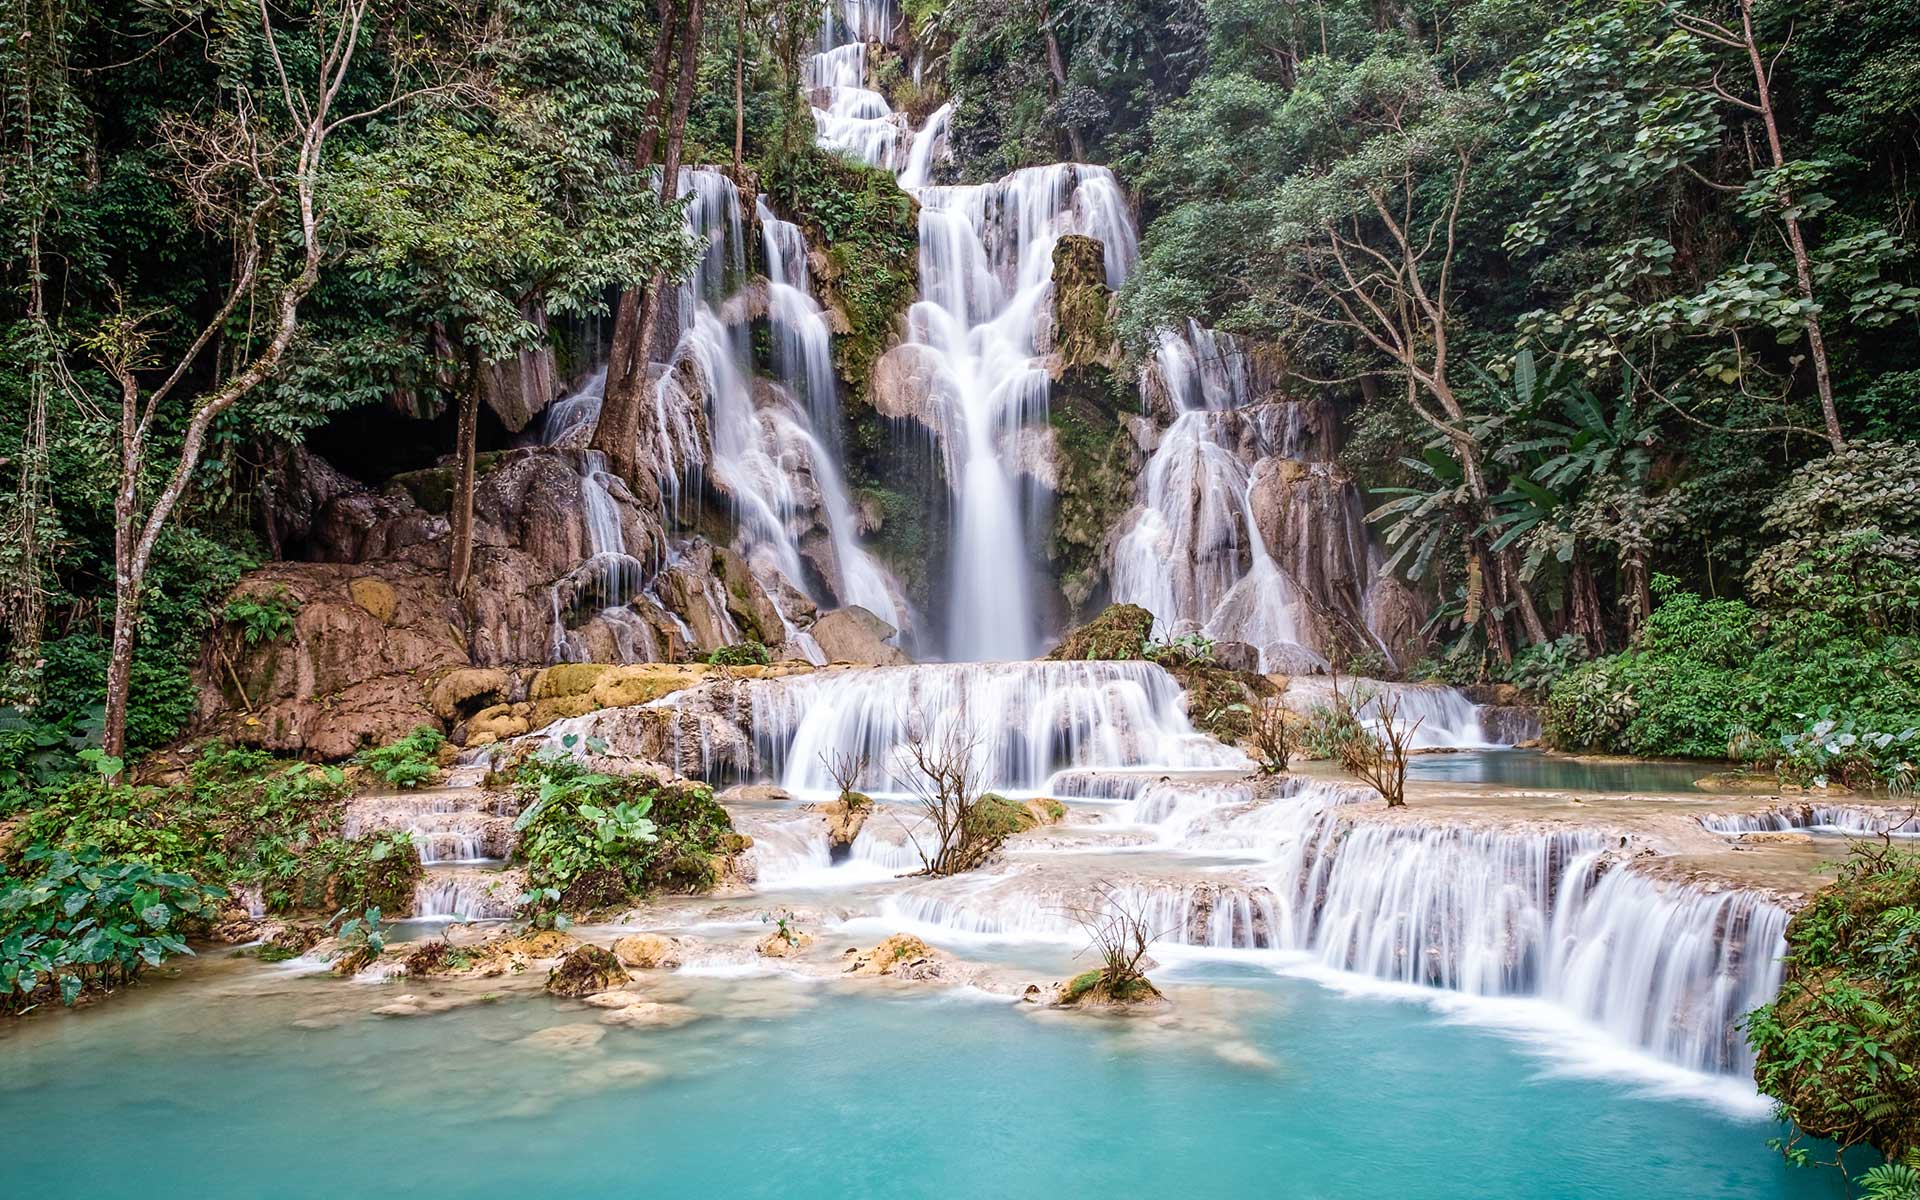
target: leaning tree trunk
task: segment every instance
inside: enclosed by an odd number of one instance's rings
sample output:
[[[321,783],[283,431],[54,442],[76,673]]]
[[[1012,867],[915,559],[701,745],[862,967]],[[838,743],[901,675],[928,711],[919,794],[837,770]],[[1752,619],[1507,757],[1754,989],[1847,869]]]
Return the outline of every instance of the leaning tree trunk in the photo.
[[[639,295],[630,287],[621,297],[603,402],[590,445],[605,454],[612,469],[631,485],[638,478],[638,434],[645,397],[650,348],[658,322],[665,276],[656,272]],[[678,179],[685,127],[697,71],[703,0],[689,0],[683,24],[678,28],[679,75],[666,135],[666,149],[661,168],[660,196],[669,205],[678,198]],[[659,135],[652,129],[644,137],[636,159],[642,167],[649,165]],[[665,67],[656,53],[657,74],[664,86]]]
[[[486,368],[476,350],[469,352],[466,385],[461,398],[457,431],[455,488],[449,516],[452,542],[449,560],[449,582],[452,593],[458,599],[465,600],[471,576],[473,541],[473,509],[476,468],[477,419],[480,393]]]

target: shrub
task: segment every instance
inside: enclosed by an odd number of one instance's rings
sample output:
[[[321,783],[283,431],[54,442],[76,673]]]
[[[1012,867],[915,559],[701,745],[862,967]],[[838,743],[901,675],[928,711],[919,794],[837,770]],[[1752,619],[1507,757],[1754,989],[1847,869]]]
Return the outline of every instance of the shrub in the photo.
[[[524,806],[515,827],[522,832],[516,855],[527,867],[530,889],[527,907],[537,911],[555,906],[572,912],[609,907],[652,890],[700,891],[716,882],[715,857],[733,849],[731,821],[705,785],[662,785],[649,778],[594,773],[568,754],[547,752],[534,756],[513,770],[513,786]]]
[[[1213,662],[1215,641],[1195,631],[1168,638],[1149,638],[1142,641],[1139,657],[1166,667],[1188,667],[1209,665]]]
[[[709,665],[730,667],[768,665],[771,661],[771,652],[764,644],[756,640],[743,642],[721,647],[708,654],[706,661]]]
[[[1653,588],[1660,601],[1632,648],[1578,667],[1552,687],[1544,713],[1545,734],[1556,746],[1645,755],[1724,758],[1737,741],[1777,742],[1783,735],[1805,733],[1811,713],[1841,713],[1864,729],[1898,731],[1920,723],[1920,641],[1852,631],[1827,614],[1764,615],[1737,601],[1708,599],[1679,590],[1671,579],[1658,577]]]
[[[158,965],[171,955],[191,953],[183,937],[186,925],[211,916],[225,891],[200,884],[187,875],[160,871],[145,863],[110,860],[93,848],[73,853],[40,845],[27,850],[21,862],[27,873],[15,877],[0,868],[0,1012],[21,1012],[55,996],[70,1005],[87,992],[101,992],[133,982],[145,968]]]
[[[1806,1137],[1830,1140],[1842,1150],[1864,1143],[1895,1159],[1920,1147],[1920,857],[1871,843],[1858,843],[1833,884],[1821,890],[1789,924],[1785,981],[1775,1001],[1749,1015],[1746,1032],[1757,1056],[1755,1077],[1761,1091],[1777,1099],[1777,1116],[1794,1124],[1793,1136],[1780,1146],[1795,1161],[1806,1162],[1809,1152],[1798,1143]]]
[[[1756,558],[1747,573],[1748,588],[1759,601],[1777,608],[1825,613],[1850,626],[1920,634],[1920,444],[1887,441],[1854,444],[1800,468],[1766,509],[1763,530],[1779,540]]]
[[[1830,705],[1804,733],[1781,735],[1777,747],[1756,756],[1770,762],[1786,782],[1824,788],[1832,781],[1850,789],[1865,790],[1880,786],[1896,792],[1910,791],[1915,781],[1916,737],[1920,737],[1920,729],[1910,726],[1897,732],[1861,729],[1851,717],[1836,717]]]
[[[423,724],[396,741],[384,746],[361,751],[353,760],[390,784],[408,789],[439,780],[441,773],[437,760],[438,751],[446,744],[446,739],[437,729]]]

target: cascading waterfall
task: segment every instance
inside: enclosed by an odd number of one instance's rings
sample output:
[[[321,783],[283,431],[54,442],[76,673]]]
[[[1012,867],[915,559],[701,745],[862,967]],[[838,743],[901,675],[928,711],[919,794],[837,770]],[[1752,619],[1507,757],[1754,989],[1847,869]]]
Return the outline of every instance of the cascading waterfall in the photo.
[[[1920,838],[1920,805],[1877,807],[1809,803],[1784,805],[1762,812],[1705,815],[1698,818],[1702,827],[1713,832],[1730,835],[1747,833],[1801,831],[1863,837]]]
[[[1245,770],[1246,757],[1195,730],[1182,710],[1179,684],[1161,668],[1145,662],[1022,662],[939,664],[827,672],[740,682],[739,705],[750,724],[756,772],[798,795],[832,795],[838,790],[827,764],[828,755],[850,756],[867,764],[861,785],[874,793],[898,792],[907,773],[897,754],[915,738],[936,747],[956,737],[972,745],[981,781],[1001,791],[1028,792],[1041,788],[1055,771],[1074,767]],[[656,702],[656,707],[673,708],[710,701],[698,692],[683,692]]]
[[[1399,725],[1413,728],[1412,747],[1424,749],[1477,749],[1502,744],[1483,728],[1479,707],[1457,688],[1439,684],[1401,683],[1373,680],[1348,680],[1339,685],[1361,722],[1375,726],[1381,704],[1391,704]],[[1333,681],[1323,677],[1295,677],[1281,699],[1290,709],[1306,715],[1318,707],[1331,707]]]
[[[1047,420],[1048,377],[1035,340],[1050,296],[1053,247],[1062,233],[1081,233],[1103,242],[1109,284],[1118,285],[1132,266],[1138,250],[1120,187],[1106,168],[1061,164],[1023,169],[993,184],[919,188],[921,296],[909,313],[909,340],[930,350],[950,401],[936,412],[955,509],[948,604],[948,654],[955,659],[989,660],[1030,658],[1042,640],[1033,606],[1035,587],[1028,532],[1034,516],[1024,508],[1014,467],[1023,431]]]

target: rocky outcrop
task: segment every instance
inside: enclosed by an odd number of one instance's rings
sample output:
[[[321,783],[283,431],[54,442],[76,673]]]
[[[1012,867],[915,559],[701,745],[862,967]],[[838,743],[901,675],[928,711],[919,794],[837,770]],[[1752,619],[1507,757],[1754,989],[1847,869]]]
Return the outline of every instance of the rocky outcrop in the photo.
[[[937,353],[930,347],[914,343],[902,343],[891,348],[875,362],[868,391],[870,403],[881,416],[894,420],[916,422],[932,433],[940,430],[955,401],[952,384]]]
[[[843,973],[857,976],[884,977],[914,981],[938,980],[947,977],[948,965],[935,950],[922,940],[909,934],[897,933],[886,938],[870,950],[850,949],[847,953],[848,961]]]
[[[688,939],[652,934],[640,934],[619,938],[612,944],[612,953],[626,966],[639,969],[675,969],[684,964],[690,947]]]
[[[1063,234],[1055,243],[1052,261],[1052,301],[1048,363],[1049,374],[1056,380],[1074,370],[1097,366],[1111,368],[1120,358],[1112,316],[1113,295],[1106,282],[1103,245],[1099,240],[1079,234]]]
[[[458,633],[459,614],[439,573],[408,565],[355,566],[327,563],[278,563],[249,575],[234,593],[293,610],[292,629],[283,637],[252,642],[218,631],[210,641],[198,670],[200,727],[218,730],[239,742],[279,752],[340,759],[367,745],[391,741],[420,725],[442,725],[430,704],[431,680],[469,664]]]
[[[631,980],[621,962],[612,952],[591,944],[582,944],[569,951],[549,973],[545,985],[547,991],[566,997],[579,998],[623,986]]]
[[[913,661],[905,652],[888,641],[899,632],[891,625],[862,606],[847,606],[821,615],[811,628],[812,635],[830,662],[875,666],[907,665]]]

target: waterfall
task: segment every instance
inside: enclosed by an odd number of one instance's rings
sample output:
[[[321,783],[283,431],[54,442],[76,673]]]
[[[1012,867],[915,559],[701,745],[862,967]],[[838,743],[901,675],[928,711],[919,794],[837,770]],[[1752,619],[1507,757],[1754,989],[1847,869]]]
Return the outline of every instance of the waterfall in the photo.
[[[812,295],[804,237],[797,225],[779,219],[762,204],[759,209],[768,286],[775,377],[793,394],[803,399],[808,422],[787,421],[787,441],[809,465],[832,550],[832,588],[839,603],[864,607],[907,635],[912,627],[898,585],[858,540],[856,520],[846,486],[822,436],[836,446],[841,442],[841,415],[832,361],[831,334],[820,306]]]
[[[831,753],[866,760],[863,791],[899,794],[912,776],[899,751],[916,737],[935,747],[956,736],[972,743],[979,780],[990,789],[1033,792],[1055,772],[1074,767],[1245,770],[1245,756],[1197,732],[1184,714],[1179,684],[1161,668],[1145,662],[1042,662],[934,664],[825,672],[739,682],[733,702],[749,723],[756,771],[797,795],[829,796],[838,790],[825,761]],[[661,709],[708,705],[713,696],[696,689],[656,701]],[[722,764],[707,760],[710,774]]]
[[[1072,232],[1098,238],[1105,248],[1108,280],[1116,285],[1132,267],[1137,248],[1119,185],[1105,168],[1058,164],[1022,170],[990,185],[919,187],[921,295],[909,314],[909,341],[928,348],[952,402],[939,408],[940,435],[956,511],[950,574],[948,654],[955,659],[1019,659],[1036,653],[1041,639],[1033,604],[1036,589],[1028,533],[1034,514],[1024,511],[1013,464],[1022,430],[1046,422],[1049,380],[1036,340],[1050,296],[1053,246],[1061,234]]]
[[[1340,687],[1364,725],[1377,726],[1379,705],[1392,704],[1400,725],[1414,727],[1411,746],[1421,749],[1476,749],[1503,744],[1483,728],[1479,708],[1461,690],[1447,685],[1407,683],[1355,678],[1343,681]],[[1332,706],[1332,681],[1324,677],[1295,677],[1281,699],[1292,710],[1304,714]]]
[[[1920,838],[1920,809],[1913,805],[1879,808],[1866,806],[1804,803],[1784,805],[1761,812],[1704,815],[1698,818],[1702,827],[1713,832],[1730,835],[1758,832],[1803,831],[1861,837]]]

